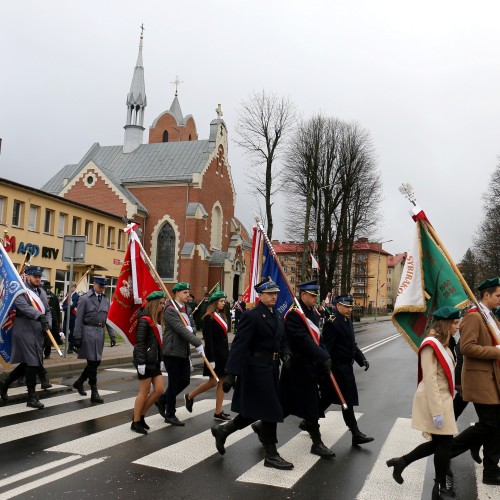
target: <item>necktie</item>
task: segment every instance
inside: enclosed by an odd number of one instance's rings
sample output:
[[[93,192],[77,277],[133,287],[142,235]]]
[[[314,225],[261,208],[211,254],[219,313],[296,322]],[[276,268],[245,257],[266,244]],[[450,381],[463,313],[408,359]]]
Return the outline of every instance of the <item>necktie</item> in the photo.
[[[181,311],[185,313],[187,312],[186,307],[184,305],[181,307]]]
[[[97,295],[99,303],[101,302],[102,296],[103,295],[99,294]]]

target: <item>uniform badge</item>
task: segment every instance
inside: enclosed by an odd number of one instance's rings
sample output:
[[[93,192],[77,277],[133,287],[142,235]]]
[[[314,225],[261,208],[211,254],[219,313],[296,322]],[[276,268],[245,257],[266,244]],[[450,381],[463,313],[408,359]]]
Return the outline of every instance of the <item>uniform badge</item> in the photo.
[[[266,319],[266,315],[264,313],[263,315],[263,319]]]

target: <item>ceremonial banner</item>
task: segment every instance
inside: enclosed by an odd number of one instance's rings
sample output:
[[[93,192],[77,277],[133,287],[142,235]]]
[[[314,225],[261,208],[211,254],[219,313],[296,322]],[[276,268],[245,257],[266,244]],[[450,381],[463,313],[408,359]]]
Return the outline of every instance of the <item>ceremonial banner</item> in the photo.
[[[397,329],[403,334],[412,348],[417,352],[422,341],[423,336],[431,322],[434,311],[438,308],[445,306],[460,308],[464,307],[469,301],[459,279],[442,251],[422,223],[420,219],[416,219],[416,237],[412,248],[408,255],[403,271],[393,312],[392,320]]]
[[[146,297],[154,291],[160,290],[160,286],[156,282],[147,265],[141,250],[137,234],[133,229],[129,232],[130,238],[128,247],[112,299],[108,315],[107,323],[134,346],[136,342],[137,313],[142,306],[146,304]]]
[[[252,251],[251,256],[250,273],[249,290],[248,301],[245,296],[245,302],[248,304],[254,304],[258,302],[258,297],[254,288],[261,280],[261,273],[260,273],[262,262],[262,235],[256,227],[253,227]]]
[[[268,246],[264,241],[263,250],[262,278],[269,277],[277,284],[280,290],[275,307],[278,312],[284,316],[292,304],[293,302],[293,298],[290,294],[288,287],[282,274],[281,273],[279,268],[269,250]]]
[[[320,270],[320,268],[319,264],[312,254],[313,253],[310,253],[311,261],[312,262],[311,266],[313,270],[315,269]]]
[[[12,328],[15,317],[15,307],[13,304],[16,297],[25,291],[24,284],[3,246],[0,241],[0,323],[1,327],[0,332],[0,363],[5,364],[10,363],[11,351]]]

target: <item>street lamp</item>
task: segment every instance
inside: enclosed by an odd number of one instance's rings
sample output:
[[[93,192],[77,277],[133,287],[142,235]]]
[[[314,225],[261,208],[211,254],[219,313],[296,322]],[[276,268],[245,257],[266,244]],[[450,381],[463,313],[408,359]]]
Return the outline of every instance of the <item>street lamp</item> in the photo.
[[[315,256],[317,261],[319,260],[318,251],[318,242],[319,222],[320,200],[321,190],[332,186],[335,184],[331,183],[333,184],[330,184],[318,187],[317,194],[316,207],[316,211],[315,215],[316,219],[315,243],[314,248],[315,246]]]
[[[379,292],[379,283],[380,267],[380,263],[382,244],[394,241],[392,239],[381,242],[378,242],[379,246],[378,251],[378,261],[377,274],[376,287],[375,308],[375,313],[374,320],[377,321],[378,298]]]

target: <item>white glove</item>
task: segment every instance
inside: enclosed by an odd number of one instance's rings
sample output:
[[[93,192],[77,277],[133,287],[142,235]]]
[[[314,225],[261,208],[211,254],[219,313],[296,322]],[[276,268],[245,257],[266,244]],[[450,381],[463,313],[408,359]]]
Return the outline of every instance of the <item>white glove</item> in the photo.
[[[215,363],[216,362],[213,361],[209,362],[212,369],[215,369]]]
[[[161,361],[160,366],[160,370],[163,372],[167,371],[166,370],[165,366],[163,361]]]
[[[59,333],[61,340],[65,340],[65,338],[66,338],[64,333],[63,332],[59,332]]]
[[[202,343],[201,345],[195,348],[196,352],[201,355],[203,356],[205,355],[204,351],[204,347]]]
[[[192,334],[193,332],[193,330],[192,326],[188,325],[186,325],[186,327]]]
[[[139,374],[142,375],[146,374],[145,373],[146,367],[146,365],[138,365],[137,369]]]
[[[444,416],[441,414],[442,415],[432,416],[434,425],[437,429],[441,429],[443,427],[444,423]]]

